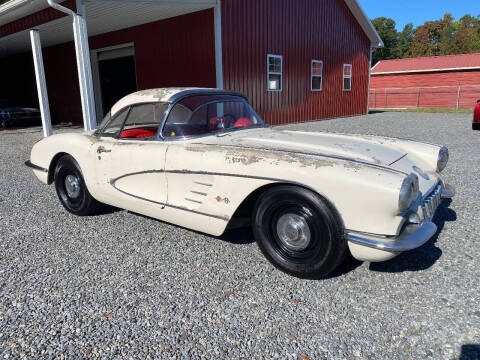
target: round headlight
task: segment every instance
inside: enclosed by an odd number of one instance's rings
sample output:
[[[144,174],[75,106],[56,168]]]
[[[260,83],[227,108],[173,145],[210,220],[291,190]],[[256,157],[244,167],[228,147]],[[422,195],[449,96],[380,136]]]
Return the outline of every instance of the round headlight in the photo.
[[[405,178],[401,186],[399,196],[399,208],[400,212],[404,212],[409,209],[409,208],[413,203],[416,199],[419,191],[418,178],[415,174],[411,174]]]
[[[447,164],[449,159],[449,155],[448,148],[446,147],[442,147],[439,152],[437,164],[437,171],[440,172],[444,170]]]

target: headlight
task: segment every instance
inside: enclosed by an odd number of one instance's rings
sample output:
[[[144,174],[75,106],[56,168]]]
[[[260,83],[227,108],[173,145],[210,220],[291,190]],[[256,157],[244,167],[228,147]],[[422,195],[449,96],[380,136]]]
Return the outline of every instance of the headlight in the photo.
[[[418,196],[419,188],[418,182],[418,178],[415,174],[411,174],[405,178],[401,186],[399,196],[399,208],[400,212],[404,212],[409,209],[409,208]]]
[[[440,172],[444,170],[447,164],[449,159],[449,155],[448,148],[446,147],[442,147],[439,152],[437,164],[437,171]]]

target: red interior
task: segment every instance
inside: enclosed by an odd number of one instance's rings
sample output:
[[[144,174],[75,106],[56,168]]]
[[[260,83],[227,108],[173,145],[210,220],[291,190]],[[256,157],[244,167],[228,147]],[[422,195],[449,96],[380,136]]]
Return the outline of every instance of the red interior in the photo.
[[[122,131],[120,138],[140,138],[155,137],[157,133],[157,129],[155,128],[140,128],[138,129],[130,129]]]
[[[247,118],[238,118],[234,125],[234,128],[241,127],[248,127],[253,126],[253,125],[252,121]]]

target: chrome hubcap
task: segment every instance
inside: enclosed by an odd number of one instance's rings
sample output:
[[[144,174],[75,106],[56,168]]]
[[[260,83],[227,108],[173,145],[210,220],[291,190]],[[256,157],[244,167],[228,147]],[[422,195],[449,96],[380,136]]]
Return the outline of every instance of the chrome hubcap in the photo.
[[[301,216],[296,214],[284,214],[278,219],[276,228],[278,236],[283,245],[288,249],[294,251],[301,251],[306,249],[310,243],[311,239],[311,232],[308,224],[305,219]]]
[[[65,188],[69,197],[72,198],[77,198],[80,194],[80,182],[78,178],[74,175],[67,175],[65,179]]]

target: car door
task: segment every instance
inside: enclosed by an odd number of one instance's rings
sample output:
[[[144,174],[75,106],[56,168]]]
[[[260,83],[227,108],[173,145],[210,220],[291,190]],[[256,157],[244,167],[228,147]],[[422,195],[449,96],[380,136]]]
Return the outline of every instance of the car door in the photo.
[[[167,105],[159,104],[142,104],[134,106],[121,112],[109,123],[98,137],[97,141],[93,144],[92,151],[95,157],[96,169],[96,179],[98,186],[102,193],[100,201],[125,209],[136,211],[143,206],[147,206],[162,209],[167,199],[167,187],[164,169],[167,144],[161,140],[157,140],[157,131]]]

